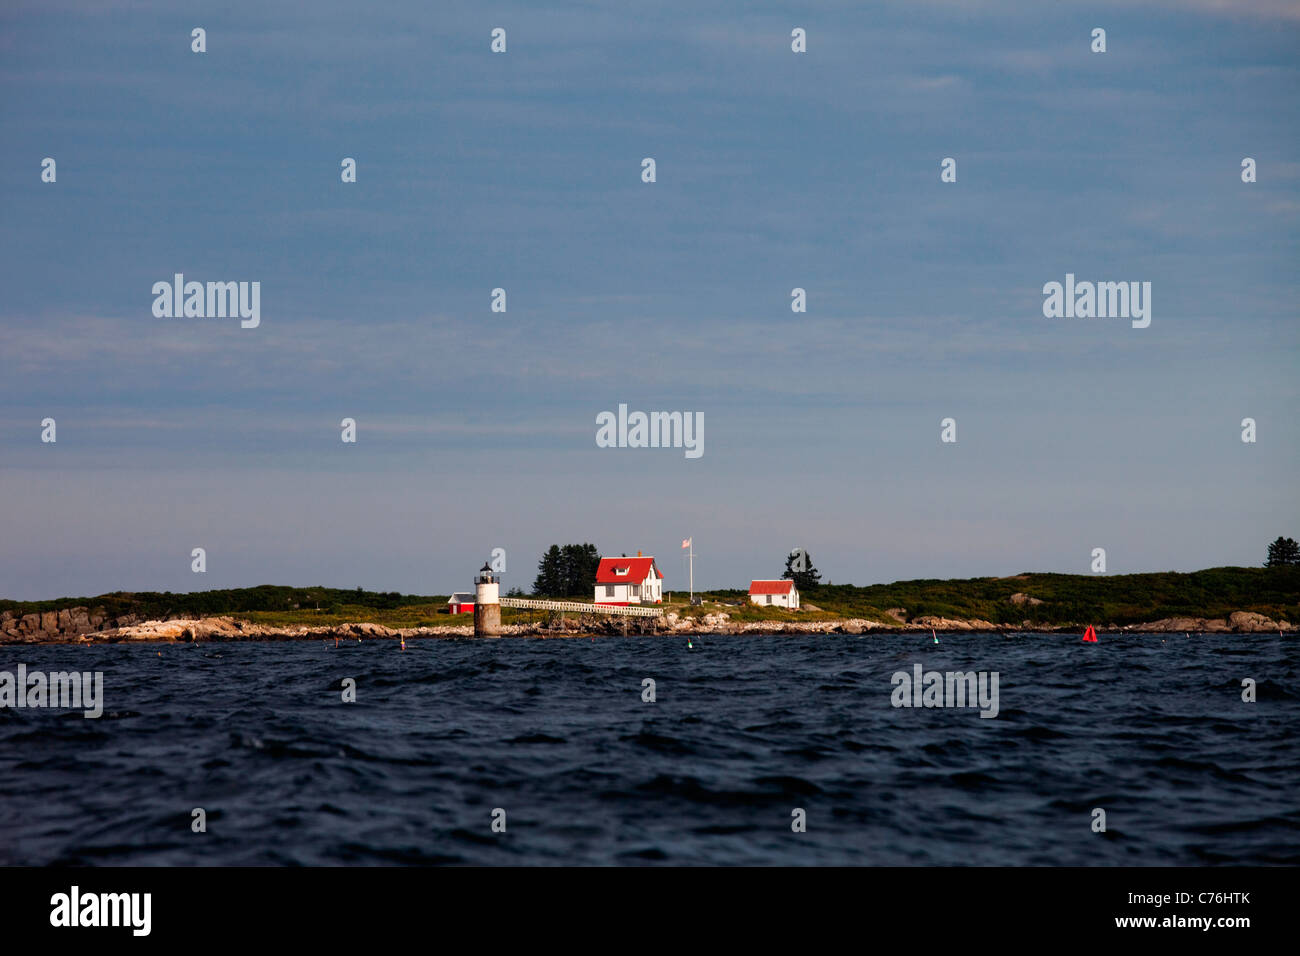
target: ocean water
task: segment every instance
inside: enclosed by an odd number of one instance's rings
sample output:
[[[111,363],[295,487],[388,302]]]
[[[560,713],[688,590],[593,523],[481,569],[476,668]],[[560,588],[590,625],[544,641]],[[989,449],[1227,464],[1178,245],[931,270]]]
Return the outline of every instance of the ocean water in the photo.
[[[0,647],[0,669],[103,671],[105,706],[101,719],[61,710],[0,709],[0,862],[11,864],[171,865],[394,864],[1169,865],[1300,863],[1300,759],[1297,639],[1273,635],[1109,636],[1087,646],[1076,636],[1024,634],[1008,636],[827,636],[676,637],[409,641],[403,653],[395,641]],[[981,719],[978,708],[894,708],[891,675],[927,670],[998,672],[998,716]],[[342,703],[342,679],[356,680],[356,703]],[[1242,679],[1257,681],[1257,702],[1242,701]],[[192,832],[193,808],[206,811],[207,833]],[[1094,807],[1106,811],[1106,832],[1093,832]],[[791,830],[796,808],[806,813],[806,833]],[[643,679],[655,680],[655,702],[643,701]],[[494,809],[504,810],[505,832],[492,832]]]

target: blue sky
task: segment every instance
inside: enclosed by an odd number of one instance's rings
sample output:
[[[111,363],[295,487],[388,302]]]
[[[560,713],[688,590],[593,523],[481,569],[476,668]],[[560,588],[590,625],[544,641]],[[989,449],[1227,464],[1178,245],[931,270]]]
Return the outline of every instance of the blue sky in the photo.
[[[548,544],[591,540],[604,553],[656,553],[673,591],[686,585],[679,541],[695,537],[697,585],[721,587],[779,575],[787,551],[802,546],[832,582],[1088,570],[1092,548],[1106,547],[1110,573],[1261,563],[1272,537],[1300,534],[1297,299],[1300,256],[1300,6],[1281,2],[734,4],[478,4],[52,3],[6,5],[0,21],[0,596],[30,599],[125,590],[188,590],[276,583],[444,593],[463,587],[494,546],[507,549],[507,583],[527,587]],[[242,330],[237,320],[153,318],[151,286],[179,271],[189,279],[261,281],[262,325]],[[1044,318],[1042,286],[1070,272],[1082,279],[1151,281],[1153,322]],[[705,453],[595,447],[595,415],[618,407],[703,412]],[[489,52],[490,30],[507,29],[508,53]],[[957,419],[958,443],[939,443],[943,417]],[[489,312],[492,288],[507,289],[508,313]],[[1258,443],[1240,442],[1241,418],[1257,419]],[[207,549],[208,573],[190,572],[191,548]],[[789,51],[794,26],[808,30],[808,53]],[[794,286],[808,290],[808,313],[789,311]],[[940,160],[957,159],[958,182],[940,183]],[[357,444],[339,441],[344,416],[358,420]],[[357,159],[358,182],[340,182],[341,158]],[[1107,29],[1107,53],[1089,52],[1092,28]],[[57,419],[58,443],[40,442],[42,418]],[[1244,156],[1258,161],[1258,183],[1240,182]],[[207,53],[189,51],[193,27],[207,29]],[[644,156],[656,158],[658,182],[640,182]],[[40,182],[44,156],[57,160],[57,183]]]

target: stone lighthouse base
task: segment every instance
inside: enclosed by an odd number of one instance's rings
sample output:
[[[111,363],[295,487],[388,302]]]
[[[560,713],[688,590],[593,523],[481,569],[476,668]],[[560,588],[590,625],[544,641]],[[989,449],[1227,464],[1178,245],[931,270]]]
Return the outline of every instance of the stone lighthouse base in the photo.
[[[479,637],[501,637],[500,605],[495,604],[476,604],[474,610],[474,636]]]

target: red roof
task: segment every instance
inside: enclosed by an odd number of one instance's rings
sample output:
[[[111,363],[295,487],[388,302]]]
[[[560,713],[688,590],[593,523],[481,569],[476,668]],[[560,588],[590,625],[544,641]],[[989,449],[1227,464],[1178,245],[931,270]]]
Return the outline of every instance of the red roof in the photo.
[[[788,579],[782,580],[753,580],[749,591],[750,595],[781,594],[787,594],[791,592],[794,582]]]
[[[633,582],[640,583],[646,580],[652,573],[663,579],[663,575],[658,569],[652,556],[629,558],[602,558],[598,567],[596,578],[596,583],[609,584]],[[626,569],[625,573],[615,574],[615,569]]]

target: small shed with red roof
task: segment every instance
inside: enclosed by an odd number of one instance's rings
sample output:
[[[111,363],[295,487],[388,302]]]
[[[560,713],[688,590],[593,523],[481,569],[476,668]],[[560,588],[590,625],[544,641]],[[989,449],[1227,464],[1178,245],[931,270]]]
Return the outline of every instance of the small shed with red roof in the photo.
[[[468,613],[474,613],[475,595],[473,592],[456,592],[449,597],[448,604],[449,613],[453,614]]]
[[[753,580],[750,587],[749,596],[752,603],[765,606],[777,606],[793,609],[799,609],[799,595],[793,580],[782,579],[780,580]]]

